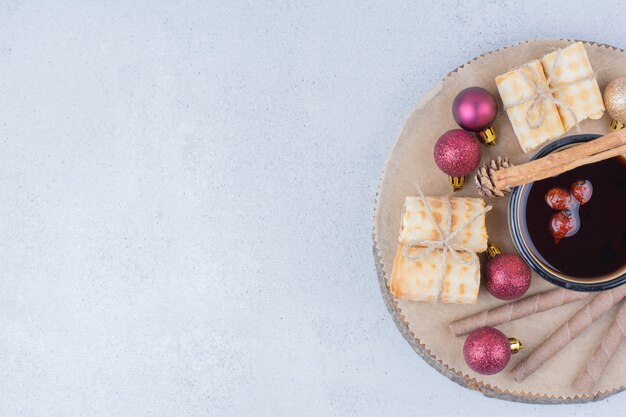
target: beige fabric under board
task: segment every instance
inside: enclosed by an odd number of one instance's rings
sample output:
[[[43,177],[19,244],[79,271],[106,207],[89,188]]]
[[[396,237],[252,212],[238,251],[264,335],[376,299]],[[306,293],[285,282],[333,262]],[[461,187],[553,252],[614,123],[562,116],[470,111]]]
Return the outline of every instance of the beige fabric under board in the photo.
[[[451,74],[433,88],[417,105],[402,128],[385,166],[375,210],[374,229],[375,247],[381,258],[383,274],[388,283],[398,246],[398,234],[406,196],[415,196],[414,184],[418,182],[425,195],[443,195],[450,192],[447,176],[437,169],[432,157],[433,144],[443,132],[457,127],[450,113],[450,106],[456,94],[466,87],[482,86],[498,97],[500,112],[494,124],[498,137],[496,146],[483,146],[483,163],[499,155],[510,157],[513,163],[519,164],[528,160],[533,154],[525,154],[520,147],[497,93],[495,77],[508,71],[512,68],[542,57],[556,47],[565,47],[571,44],[570,40],[543,40],[524,43],[489,53],[470,62]],[[441,304],[396,300],[400,316],[404,318],[405,325],[435,358],[468,380],[475,378],[471,385],[476,387],[487,386],[497,391],[525,397],[590,398],[605,392],[617,390],[626,385],[626,344],[621,346],[601,381],[592,393],[577,392],[572,385],[600,340],[615,313],[615,308],[591,325],[586,331],[535,373],[521,383],[514,382],[509,370],[527,355],[529,351],[562,324],[583,305],[584,301],[570,304],[497,327],[506,334],[520,338],[526,347],[512,358],[508,368],[496,375],[490,376],[479,375],[467,367],[462,356],[463,337],[453,337],[448,328],[449,322],[467,315],[503,304],[481,288],[476,305]],[[623,70],[626,66],[626,54],[609,47],[585,44],[593,68],[600,69],[597,80],[601,90],[615,77],[624,75]],[[490,239],[505,251],[514,252],[507,222],[507,210],[508,198],[486,200],[495,207],[486,217],[487,229]],[[609,118],[606,114],[599,120],[586,119],[580,125],[583,132],[604,134],[609,131]],[[533,281],[528,294],[534,294],[554,287],[533,273]],[[479,197],[468,175],[466,186],[453,196]],[[434,369],[427,378],[442,378]],[[415,361],[422,360],[416,354]]]

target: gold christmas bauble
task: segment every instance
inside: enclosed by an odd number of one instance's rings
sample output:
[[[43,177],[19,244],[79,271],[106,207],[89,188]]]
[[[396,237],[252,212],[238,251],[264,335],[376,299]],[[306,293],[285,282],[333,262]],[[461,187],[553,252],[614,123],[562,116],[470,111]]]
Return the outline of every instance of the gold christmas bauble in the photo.
[[[605,107],[610,116],[617,122],[626,123],[626,77],[622,76],[615,79],[609,83],[605,89],[603,96]]]

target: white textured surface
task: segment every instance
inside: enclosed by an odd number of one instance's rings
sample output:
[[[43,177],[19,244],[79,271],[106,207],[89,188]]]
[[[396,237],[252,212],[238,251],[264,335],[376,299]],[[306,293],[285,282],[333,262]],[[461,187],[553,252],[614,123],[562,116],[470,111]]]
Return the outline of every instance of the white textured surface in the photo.
[[[626,46],[620,1],[526,3],[521,1],[455,2],[435,7],[431,2],[247,2],[90,2],[30,2],[18,0],[0,3],[0,367],[0,416],[200,416],[211,415],[322,416],[512,415],[595,416],[626,412],[625,393],[596,404],[569,406],[522,405],[490,399],[452,383],[425,364],[409,347],[391,321],[380,295],[371,252],[371,217],[379,176],[388,151],[407,114],[425,91],[454,67],[483,52],[529,38],[570,37]]]

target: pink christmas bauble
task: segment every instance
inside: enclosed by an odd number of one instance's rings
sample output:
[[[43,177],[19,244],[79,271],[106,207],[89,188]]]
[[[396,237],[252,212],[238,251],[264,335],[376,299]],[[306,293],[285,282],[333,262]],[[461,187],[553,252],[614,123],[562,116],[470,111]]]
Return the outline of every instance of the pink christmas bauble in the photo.
[[[464,343],[463,350],[464,359],[469,367],[476,372],[485,375],[493,375],[503,370],[509,362],[511,354],[511,344],[507,337],[500,331],[491,327],[484,327],[472,331],[467,337]]]
[[[499,299],[504,300],[513,300],[518,298],[525,294],[529,287],[531,282],[531,271],[529,267],[519,255],[506,253],[497,255],[488,261],[486,268],[486,280],[485,285],[490,294]]]
[[[495,119],[497,114],[497,106],[496,101],[492,95],[486,90],[480,87],[470,87],[461,91],[456,97],[452,105],[452,113],[455,120],[459,126],[466,130],[477,132],[481,131],[490,127]]]
[[[469,174],[477,168],[480,162],[482,154],[480,144],[473,135],[462,129],[455,129],[445,133],[436,141],[434,149],[434,156],[435,162],[441,171],[452,177],[462,177]]]

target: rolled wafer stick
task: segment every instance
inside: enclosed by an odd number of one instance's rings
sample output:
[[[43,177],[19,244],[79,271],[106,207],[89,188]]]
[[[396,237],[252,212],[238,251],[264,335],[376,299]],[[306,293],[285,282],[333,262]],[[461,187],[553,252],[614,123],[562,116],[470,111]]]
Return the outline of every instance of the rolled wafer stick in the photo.
[[[460,336],[469,333],[478,328],[486,326],[493,326],[522,318],[566,304],[580,300],[588,297],[590,293],[573,291],[559,288],[541,293],[507,304],[488,310],[483,311],[467,317],[457,320],[448,325],[453,335]]]
[[[539,345],[525,358],[513,368],[512,373],[516,381],[520,382],[530,375],[536,370],[546,361],[559,351],[572,340],[583,332],[594,320],[598,318],[612,307],[616,303],[626,296],[626,284],[608,291],[603,292],[594,297],[590,302],[572,316],[564,325],[560,327],[554,332],[543,342]]]
[[[575,389],[587,392],[592,390],[599,380],[604,370],[615,354],[626,335],[626,303],[623,303],[613,322],[604,335],[602,341],[597,347],[582,373],[578,377],[575,383]]]

